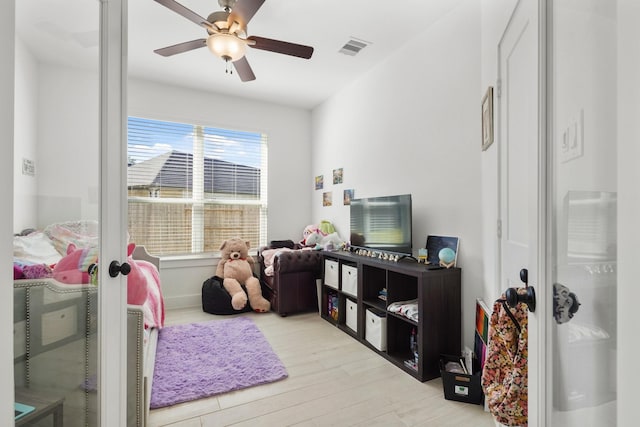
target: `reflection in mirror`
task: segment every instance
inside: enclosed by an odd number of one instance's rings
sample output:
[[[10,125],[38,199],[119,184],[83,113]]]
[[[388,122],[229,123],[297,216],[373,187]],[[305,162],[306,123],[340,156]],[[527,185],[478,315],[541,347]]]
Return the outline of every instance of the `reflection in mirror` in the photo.
[[[15,117],[15,160],[20,167],[14,170],[14,233],[21,235],[14,237],[14,327],[15,331],[14,360],[16,395],[20,402],[37,408],[23,417],[28,425],[42,414],[34,402],[42,398],[55,408],[62,407],[60,426],[98,426],[97,399],[97,288],[81,283],[56,284],[51,277],[52,268],[66,254],[68,243],[97,246],[97,222],[99,218],[99,83],[99,50],[100,2],[88,0],[16,0]]]
[[[565,198],[566,224],[566,251],[568,262],[572,263],[602,261],[615,261],[616,255],[617,223],[617,197],[616,193],[610,192],[582,191],[568,191]]]

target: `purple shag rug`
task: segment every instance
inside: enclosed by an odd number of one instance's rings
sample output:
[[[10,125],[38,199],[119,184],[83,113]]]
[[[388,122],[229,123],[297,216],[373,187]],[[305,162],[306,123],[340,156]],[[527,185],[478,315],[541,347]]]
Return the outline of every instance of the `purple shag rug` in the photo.
[[[264,336],[250,318],[238,317],[229,319],[164,327],[159,333],[150,404],[150,408],[159,408],[279,380],[288,377],[287,371]]]

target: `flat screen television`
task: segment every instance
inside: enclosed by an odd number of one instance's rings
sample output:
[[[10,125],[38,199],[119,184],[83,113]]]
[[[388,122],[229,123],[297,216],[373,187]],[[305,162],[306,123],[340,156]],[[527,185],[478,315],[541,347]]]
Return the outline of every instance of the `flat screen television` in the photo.
[[[381,251],[406,255],[412,255],[412,203],[410,194],[400,195],[352,199],[350,206],[350,242],[352,247]]]

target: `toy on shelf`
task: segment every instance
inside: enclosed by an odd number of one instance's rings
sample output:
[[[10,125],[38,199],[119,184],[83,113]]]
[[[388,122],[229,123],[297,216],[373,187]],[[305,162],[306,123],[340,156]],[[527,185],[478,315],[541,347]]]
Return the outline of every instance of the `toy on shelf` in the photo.
[[[428,250],[425,248],[420,248],[418,254],[418,263],[420,263],[429,264],[428,259]]]
[[[456,255],[454,251],[450,248],[444,248],[439,251],[439,265],[446,268],[449,268],[455,265],[455,257]]]

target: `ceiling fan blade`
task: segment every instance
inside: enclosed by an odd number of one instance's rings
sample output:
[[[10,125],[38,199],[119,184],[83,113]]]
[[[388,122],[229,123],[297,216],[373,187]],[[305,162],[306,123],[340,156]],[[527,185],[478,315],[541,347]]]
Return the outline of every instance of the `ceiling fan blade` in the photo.
[[[246,26],[255,14],[265,1],[266,0],[238,0],[233,7],[229,16],[228,21],[230,27],[233,22],[237,22],[241,28],[246,29]]]
[[[185,52],[202,47],[206,46],[206,39],[198,39],[190,41],[181,43],[163,48],[157,49],[153,51],[158,54],[166,57]]]
[[[192,11],[174,0],[154,0],[157,2],[191,21],[205,28],[210,28],[211,24],[203,17]]]
[[[251,36],[246,39],[255,42],[254,44],[248,43],[248,45],[254,48],[298,57],[306,59],[310,59],[313,53],[314,49],[313,47],[297,44],[277,40],[255,36]]]
[[[240,78],[243,82],[255,80],[256,78],[251,67],[248,62],[245,55],[238,60],[233,62],[233,64]]]

